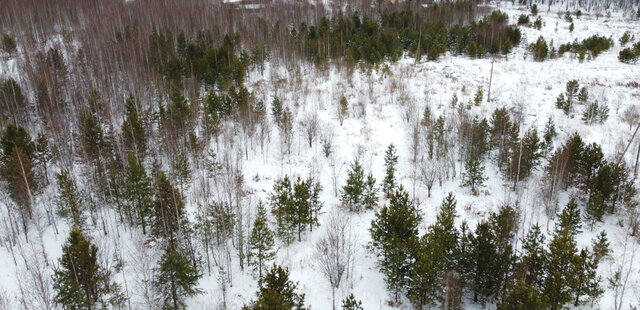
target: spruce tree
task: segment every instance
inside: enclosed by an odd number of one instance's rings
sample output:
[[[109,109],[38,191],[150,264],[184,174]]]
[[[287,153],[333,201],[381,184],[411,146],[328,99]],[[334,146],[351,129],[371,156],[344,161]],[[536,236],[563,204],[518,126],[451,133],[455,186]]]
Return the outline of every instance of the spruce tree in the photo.
[[[582,228],[580,211],[575,197],[572,197],[565,207],[562,211],[559,217],[558,229],[556,230],[561,230],[565,228],[569,230],[570,234],[574,236],[581,232],[581,226]]]
[[[478,195],[478,188],[483,186],[484,182],[486,179],[484,176],[484,167],[477,158],[470,158],[465,165],[465,171],[463,174],[463,185],[470,187],[474,195]]]
[[[345,184],[342,189],[342,194],[341,201],[344,206],[348,207],[350,211],[359,211],[363,203],[363,194],[365,183],[364,175],[364,171],[357,158],[353,163],[348,173],[348,177]]]
[[[58,183],[58,190],[57,201],[58,213],[59,215],[70,219],[72,225],[80,228],[84,227],[85,221],[84,208],[80,194],[73,179],[72,179],[67,170],[63,168],[56,176]]]
[[[167,246],[164,253],[159,262],[154,281],[154,285],[162,297],[162,309],[171,310],[187,309],[184,301],[186,297],[190,297],[201,293],[201,290],[196,287],[201,275],[196,268],[186,256],[179,252],[171,246]]]
[[[113,307],[123,306],[125,299],[121,293],[117,284],[109,282],[108,273],[99,265],[97,255],[98,247],[82,234],[81,230],[74,226],[71,230],[67,243],[63,246],[62,255],[59,261],[59,266],[55,268],[53,276],[53,286],[55,293],[54,302],[64,309],[103,309],[109,305]]]
[[[398,155],[397,157],[395,146],[392,144],[390,144],[385,152],[385,158],[384,156],[385,164],[385,177],[383,181],[383,192],[388,199],[393,191],[396,185],[395,173],[398,160]]]
[[[253,310],[302,310],[306,309],[304,305],[304,294],[297,293],[297,284],[293,282],[289,279],[289,269],[280,267],[274,264],[259,281],[259,289],[257,293],[257,299],[253,301],[250,307],[244,307]]]
[[[253,226],[249,240],[249,258],[248,256],[249,265],[258,269],[259,278],[262,278],[262,270],[266,264],[275,258],[275,251],[273,250],[274,242],[273,234],[268,225],[266,210],[260,201],[258,207],[258,211]]]
[[[606,231],[602,230],[596,239],[592,241],[592,245],[593,259],[596,261],[600,261],[604,257],[608,256],[610,252],[610,247],[609,249],[610,243],[607,237]]]
[[[575,239],[570,226],[565,226],[555,232],[554,237],[549,245],[549,258],[546,270],[546,276],[544,280],[542,290],[543,294],[547,300],[547,307],[553,310],[558,310],[563,308],[566,303],[572,301],[572,288],[577,282],[578,271],[576,267],[576,261],[578,256]]]

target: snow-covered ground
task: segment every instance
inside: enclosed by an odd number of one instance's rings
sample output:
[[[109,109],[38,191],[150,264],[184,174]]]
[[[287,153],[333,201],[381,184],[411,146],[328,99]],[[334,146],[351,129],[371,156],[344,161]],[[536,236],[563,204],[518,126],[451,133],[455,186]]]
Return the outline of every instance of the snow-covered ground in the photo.
[[[461,163],[456,164],[457,176],[441,186],[434,185],[432,196],[428,199],[426,188],[417,181],[414,186],[409,134],[411,128],[405,116],[420,117],[427,104],[436,115],[455,113],[448,104],[455,93],[461,102],[471,101],[478,86],[484,87],[485,99],[479,106],[471,106],[471,114],[488,118],[495,108],[507,107],[522,115],[521,133],[532,127],[542,130],[548,118],[553,117],[559,134],[555,141],[561,144],[572,132],[579,132],[585,141],[599,143],[608,159],[631,138],[632,129],[620,119],[629,106],[638,105],[640,89],[628,83],[640,80],[639,66],[620,63],[616,58],[621,47],[618,40],[627,29],[640,40],[640,21],[615,14],[611,17],[597,17],[587,14],[574,18],[575,29],[570,33],[561,8],[552,8],[550,13],[542,6],[539,15],[544,23],[541,30],[521,26],[524,42],[507,56],[494,58],[490,103],[486,101],[492,58],[472,59],[462,56],[445,55],[437,61],[417,63],[410,57],[388,65],[389,70],[356,70],[350,75],[336,68],[321,72],[310,66],[300,67],[298,72],[290,72],[279,66],[268,66],[264,74],[250,72],[247,85],[268,103],[275,94],[296,112],[298,122],[310,113],[318,111],[322,126],[320,135],[334,132],[333,154],[325,159],[318,139],[310,149],[296,121],[291,155],[284,156],[277,130],[273,129],[264,154],[258,145],[253,145],[241,167],[250,201],[254,204],[260,199],[265,201],[276,179],[284,175],[315,175],[323,186],[321,198],[325,212],[320,218],[320,228],[303,235],[303,240],[286,246],[279,242],[276,263],[287,266],[312,309],[331,309],[331,288],[314,264],[314,245],[324,232],[323,225],[332,211],[339,208],[339,200],[333,192],[333,175],[339,173],[338,187],[344,183],[349,163],[358,156],[366,171],[371,171],[379,182],[384,177],[383,158],[385,149],[393,142],[399,153],[399,179],[411,195],[415,194],[424,217],[421,231],[434,222],[441,201],[448,192],[453,192],[458,202],[459,223],[466,219],[472,225],[502,205],[518,202],[523,212],[518,237],[522,237],[533,224],[538,223],[550,234],[554,227],[545,214],[539,191],[542,165],[525,185],[514,191],[489,159],[486,163],[488,181],[479,196],[473,196],[467,188],[461,187]],[[342,284],[335,297],[340,301],[351,292],[362,301],[364,309],[390,309],[389,302],[392,298],[378,269],[375,255],[365,248],[370,239],[368,230],[375,211],[368,210],[350,216],[358,247],[354,276]],[[606,229],[614,255],[600,263],[599,272],[606,292],[593,308],[613,309],[614,296],[606,280],[620,264],[631,264],[631,273],[622,308],[640,304],[640,253],[631,258],[631,251],[639,251],[626,236],[625,228],[618,225],[620,215],[611,215],[591,230],[586,227],[578,239],[578,247],[585,247],[602,230]],[[132,296],[131,308],[141,308],[140,282],[143,275],[135,261],[143,260],[144,254],[139,251],[140,233],[119,226],[113,214],[108,225],[109,235],[98,229],[91,234],[101,250],[101,256],[112,264],[114,255],[123,258],[123,270],[116,277]],[[586,38],[594,34],[611,36],[616,45],[595,59],[582,62],[567,53],[562,57],[535,63],[526,47],[541,35],[557,48],[560,44]],[[581,118],[582,106],[578,106],[573,118],[555,107],[555,98],[564,91],[566,82],[573,79],[588,87],[591,96],[611,109],[609,119],[603,124],[585,125]],[[42,240],[38,240],[36,229],[32,227],[28,244],[23,236],[17,236],[19,246],[28,257],[40,257],[45,253],[49,263],[57,261],[69,228],[63,224],[58,224],[59,236],[47,222],[43,213],[38,220],[43,231]],[[12,254],[4,245],[0,249],[0,288],[17,306],[20,295],[18,283],[26,270],[24,261],[16,248]],[[241,271],[234,255],[232,283],[224,295],[229,309],[238,309],[256,295],[257,282],[249,270]],[[212,309],[224,301],[217,270],[205,271],[199,286],[204,292],[188,301],[189,309]],[[337,103],[344,94],[350,103],[350,116],[340,126],[337,115]],[[523,8],[502,3],[500,7],[514,23],[521,13],[530,13]],[[194,203],[199,187],[192,184],[187,195],[188,208],[193,213],[196,207]],[[38,200],[43,204],[53,203],[54,189],[48,189]],[[0,73],[4,75],[16,69],[12,62],[0,62]],[[7,197],[0,197],[0,216],[6,216]],[[229,154],[236,154],[242,147],[242,141],[236,141]],[[465,308],[481,307],[470,302],[469,296],[464,296]],[[0,227],[0,235],[4,238],[9,235],[10,227]],[[625,159],[631,164],[635,158],[635,152],[628,152]],[[568,199],[566,192],[559,203],[562,207]],[[194,183],[198,183],[202,173],[195,172]],[[406,299],[399,308],[412,308]],[[365,113],[357,112],[359,102],[363,104]]]

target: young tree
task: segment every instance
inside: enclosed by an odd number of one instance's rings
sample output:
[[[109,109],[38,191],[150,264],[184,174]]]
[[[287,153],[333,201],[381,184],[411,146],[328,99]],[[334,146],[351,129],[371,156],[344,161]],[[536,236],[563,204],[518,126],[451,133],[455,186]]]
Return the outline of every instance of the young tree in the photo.
[[[338,109],[338,117],[340,124],[341,127],[343,123],[343,122],[346,117],[348,117],[349,112],[348,108],[349,110],[348,102],[345,96],[342,96],[339,102]]]
[[[154,202],[153,200],[152,181],[150,177],[148,177],[144,167],[138,160],[134,154],[130,154],[127,161],[127,166],[125,169],[125,175],[123,193],[125,212],[131,223],[134,223],[141,226],[144,234],[146,234],[146,227],[152,220],[152,214]]]
[[[17,45],[14,38],[9,34],[4,34],[2,42],[2,48],[5,52],[11,56],[12,54],[16,53],[17,49]]]
[[[357,158],[351,166],[350,170],[348,172],[348,177],[345,184],[342,189],[342,194],[341,201],[344,206],[348,207],[350,211],[359,211],[363,203],[363,193],[365,185],[364,171]]]
[[[370,209],[377,205],[378,199],[377,192],[378,194],[378,189],[376,186],[376,182],[375,178],[373,178],[372,174],[369,174],[364,185],[362,196],[362,203],[365,208]]]
[[[140,112],[139,114],[140,107],[138,102],[132,94],[130,94],[125,103],[126,114],[125,115],[125,119],[122,124],[121,128],[123,140],[123,145],[126,152],[135,153],[140,160],[144,159],[146,153],[147,143],[147,135],[145,126],[143,121],[140,117]]]
[[[264,266],[275,258],[275,251],[273,250],[274,242],[273,234],[268,225],[266,210],[261,201],[258,206],[258,211],[253,226],[249,240],[249,255],[248,257],[249,265],[258,269],[259,278],[262,278],[262,271]]]
[[[484,176],[484,167],[477,158],[470,158],[466,163],[465,167],[465,171],[463,174],[463,185],[470,187],[474,195],[478,195],[478,188],[483,186],[484,182],[486,179]]]
[[[548,254],[545,248],[545,238],[538,225],[534,225],[522,241],[522,255],[520,259],[519,267],[520,279],[523,279],[524,283],[528,285],[532,285],[537,287],[543,282],[547,262]]]
[[[353,264],[354,254],[355,249],[354,238],[351,232],[348,218],[343,215],[336,212],[331,215],[329,222],[326,228],[326,233],[316,244],[316,255],[317,265],[323,275],[328,281],[331,286],[332,292],[332,308],[335,309],[335,290],[339,288],[342,281],[345,278]]]
[[[190,297],[201,293],[201,290],[196,287],[201,276],[196,267],[188,258],[170,246],[167,246],[156,270],[156,275],[154,283],[158,291],[163,298],[162,303],[162,309],[172,310],[187,309],[184,301],[186,297]]]
[[[394,144],[390,144],[385,152],[385,158],[384,156],[385,164],[385,176],[382,187],[383,188],[383,192],[388,199],[395,189],[396,183],[395,174],[396,170],[396,166],[398,161],[398,155],[396,154],[396,150]]]
[[[304,294],[297,293],[297,284],[289,280],[289,270],[280,266],[274,265],[259,281],[259,289],[257,293],[257,299],[252,302],[250,306],[245,306],[245,309],[258,310],[269,310],[273,309],[288,310],[304,310]]]
[[[541,310],[546,309],[544,299],[535,285],[531,284],[527,284],[520,279],[515,286],[511,289],[497,305],[497,310],[519,310],[523,309],[534,310]]]
[[[376,252],[382,267],[382,271],[385,276],[387,284],[394,292],[396,302],[398,301],[399,293],[404,289],[411,274],[413,258],[418,242],[418,226],[422,219],[419,210],[409,199],[408,194],[401,185],[392,195],[388,206],[384,206],[380,211],[376,212],[375,217],[371,224],[370,232],[372,240],[372,245]]]
[[[564,305],[572,300],[571,288],[577,281],[578,271],[576,267],[577,252],[576,243],[570,227],[566,226],[556,231],[553,239],[549,245],[549,258],[546,270],[546,276],[544,280],[542,290],[543,294],[547,300],[547,307],[553,310],[562,309]]]
[[[156,183],[156,196],[154,208],[152,232],[155,237],[165,242],[172,249],[176,248],[178,234],[181,228],[185,223],[186,219],[184,216],[184,203],[180,194],[173,186],[162,170],[158,175]]]
[[[293,190],[291,181],[289,177],[285,176],[284,178],[275,181],[273,191],[269,197],[270,204],[272,208],[272,212],[276,220],[277,228],[276,232],[279,238],[286,242],[288,244],[293,240],[296,226],[295,223],[295,206],[293,206]]]
[[[279,125],[280,127],[283,114],[283,107],[282,103],[278,97],[277,96],[273,98],[273,99],[271,107],[271,113],[274,120],[274,121],[278,127]]]
[[[364,310],[362,306],[362,302],[356,299],[354,295],[352,294],[351,293],[348,297],[343,300],[342,305],[342,310]]]
[[[59,261],[59,267],[55,268],[53,278],[53,287],[56,292],[54,301],[64,309],[100,309],[105,308],[109,305],[113,307],[123,306],[125,299],[119,290],[119,285],[110,282],[107,272],[99,265],[97,256],[98,248],[88,239],[83,235],[80,229],[74,226],[71,230],[67,243],[63,247],[63,253]]]
[[[82,229],[85,223],[85,217],[84,212],[85,208],[82,201],[81,196],[77,189],[76,184],[69,174],[67,170],[63,168],[56,176],[58,183],[58,194],[57,198],[58,214],[71,220],[72,225]]]

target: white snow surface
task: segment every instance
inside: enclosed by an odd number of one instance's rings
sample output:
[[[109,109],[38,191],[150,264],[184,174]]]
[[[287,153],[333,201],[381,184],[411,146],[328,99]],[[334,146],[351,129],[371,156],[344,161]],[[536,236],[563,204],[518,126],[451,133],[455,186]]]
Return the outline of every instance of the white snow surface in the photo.
[[[306,177],[311,172],[323,185],[324,214],[320,218],[320,228],[303,234],[303,240],[287,246],[277,241],[277,263],[286,266],[313,309],[331,309],[331,288],[314,264],[314,244],[322,235],[328,214],[339,207],[339,199],[334,195],[331,164],[335,163],[340,174],[338,187],[344,183],[349,163],[358,155],[366,171],[371,171],[379,182],[384,178],[383,158],[385,149],[393,142],[400,156],[398,178],[413,198],[412,165],[410,161],[410,127],[404,115],[419,119],[426,104],[438,115],[454,113],[448,105],[454,93],[463,102],[471,101],[478,86],[484,86],[485,102],[471,108],[473,114],[488,118],[495,108],[504,106],[523,114],[522,132],[534,127],[541,131],[548,117],[554,118],[559,135],[555,141],[561,144],[572,132],[578,132],[586,142],[598,142],[609,159],[631,138],[632,130],[621,119],[626,107],[639,104],[640,88],[629,87],[629,82],[640,80],[639,66],[620,63],[617,58],[621,46],[617,40],[627,29],[640,40],[640,22],[614,13],[612,17],[596,17],[585,13],[582,17],[574,17],[575,30],[571,33],[559,7],[549,12],[541,6],[542,30],[522,27],[523,43],[507,56],[495,58],[490,102],[486,102],[491,62],[490,58],[472,59],[462,56],[446,55],[435,61],[417,63],[410,57],[388,65],[391,74],[383,74],[382,67],[369,71],[355,70],[352,75],[333,67],[323,73],[310,66],[300,66],[297,72],[290,72],[278,65],[268,66],[264,74],[250,72],[247,85],[268,103],[275,94],[295,112],[298,121],[317,109],[322,123],[321,135],[331,130],[335,134],[333,152],[330,158],[325,158],[318,140],[309,148],[297,122],[290,156],[283,156],[277,129],[272,129],[270,142],[262,153],[258,144],[249,145],[248,158],[241,163],[248,196],[245,200],[254,205],[260,199],[265,201],[276,179],[285,175]],[[426,189],[417,181],[414,194],[424,218],[420,232],[434,222],[441,201],[448,192],[454,193],[458,203],[458,224],[465,220],[472,226],[504,204],[518,203],[523,211],[518,237],[522,237],[533,224],[539,223],[550,236],[553,226],[545,214],[539,192],[542,167],[514,192],[491,161],[486,160],[488,182],[479,195],[474,197],[467,188],[461,187],[461,162],[456,165],[456,177],[440,186],[434,185],[432,196],[427,198]],[[69,230],[68,225],[58,220],[59,235],[47,221],[41,207],[31,228],[27,244],[24,235],[16,236],[17,245],[11,253],[4,242],[0,248],[0,288],[17,309],[20,300],[19,281],[24,281],[25,260],[19,253],[20,247],[29,259],[56,264]],[[393,309],[388,303],[393,299],[378,268],[376,257],[365,247],[370,240],[368,229],[374,216],[374,209],[350,215],[358,246],[354,277],[343,282],[335,297],[338,302],[352,292],[362,302],[364,309]],[[586,247],[601,230],[607,230],[613,254],[602,262],[598,270],[605,293],[595,305],[586,305],[579,308],[613,309],[614,297],[606,281],[626,254],[626,264],[633,264],[622,308],[640,304],[640,253],[630,262],[633,241],[626,237],[625,228],[618,225],[621,215],[610,215],[591,230],[585,227],[578,238],[578,247]],[[115,255],[123,258],[123,268],[115,277],[131,295],[131,309],[143,308],[139,284],[141,273],[133,262],[141,255],[139,248],[141,232],[120,226],[112,211],[107,217],[108,236],[100,226],[89,233],[99,247],[102,260],[113,266]],[[562,57],[535,63],[525,46],[541,35],[557,48],[560,44],[587,37],[593,34],[612,36],[615,46],[595,59],[582,62],[567,53]],[[566,82],[574,78],[589,88],[591,96],[610,107],[610,118],[603,124],[585,125],[580,118],[583,107],[578,107],[574,117],[568,117],[555,107],[555,97],[564,91]],[[228,309],[238,309],[256,295],[257,281],[248,268],[241,270],[233,249],[233,280],[225,295]],[[223,297],[217,271],[213,267],[210,275],[205,268],[199,286],[204,293],[188,300],[189,309],[212,309],[222,304]],[[195,214],[195,202],[204,173],[195,171],[193,184],[187,189],[186,200],[191,215]],[[351,115],[339,126],[336,103],[344,93],[349,102]],[[233,143],[210,146],[212,150],[231,148],[230,155],[242,152],[244,143],[239,136]],[[508,4],[500,4],[513,23],[526,9]],[[16,75],[16,65],[14,59],[0,62],[0,75]],[[38,198],[39,205],[54,204],[55,188],[49,187]],[[7,216],[8,195],[0,192],[0,217]],[[465,308],[481,308],[464,295]],[[2,226],[0,236],[4,239],[10,236],[10,228]],[[409,301],[404,299],[398,309],[412,309]],[[356,107],[360,101],[366,109],[360,117]],[[634,161],[635,152],[628,152],[625,159],[630,163]],[[567,203],[569,193],[563,193],[560,205]],[[156,249],[150,249],[150,255],[157,257]],[[380,204],[388,203],[381,197]]]

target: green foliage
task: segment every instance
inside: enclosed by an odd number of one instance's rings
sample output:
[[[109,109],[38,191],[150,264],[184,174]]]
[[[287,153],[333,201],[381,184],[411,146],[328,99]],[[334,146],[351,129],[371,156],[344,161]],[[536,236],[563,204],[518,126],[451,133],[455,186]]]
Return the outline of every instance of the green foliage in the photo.
[[[603,36],[594,35],[579,42],[576,40],[572,43],[566,43],[559,46],[558,53],[561,57],[565,52],[571,52],[575,54],[579,54],[581,59],[584,59],[584,55],[588,55],[591,59],[595,58],[612,47],[614,43],[612,38],[607,38]]]
[[[570,32],[573,32],[574,28],[574,23],[572,22],[569,26],[569,28],[568,28]]]
[[[637,62],[640,57],[640,42],[639,42],[635,44],[634,44],[633,48],[625,48],[620,51],[618,57],[619,61],[624,62],[622,63],[632,64]]]
[[[121,293],[118,284],[110,282],[107,271],[99,265],[97,255],[98,247],[83,235],[80,229],[74,226],[71,230],[67,243],[63,246],[62,255],[58,262],[59,266],[54,269],[53,280],[53,288],[55,292],[54,302],[64,309],[93,309],[124,306],[125,298]]]
[[[465,167],[465,171],[463,174],[463,186],[467,186],[470,187],[473,194],[476,195],[478,194],[478,188],[482,187],[487,178],[484,175],[484,167],[478,159],[472,157],[466,162]]]
[[[259,280],[259,289],[257,293],[257,299],[250,304],[252,305],[244,307],[253,310],[304,310],[304,294],[297,293],[297,284],[289,280],[289,270],[275,265],[266,273],[264,277]]]
[[[7,54],[11,55],[17,52],[17,45],[14,38],[9,34],[4,34],[3,38],[2,39],[2,48]]]
[[[405,288],[411,275],[412,262],[418,240],[418,226],[422,219],[418,209],[409,199],[407,192],[400,186],[392,195],[390,201],[389,206],[384,206],[377,212],[369,230],[372,238],[371,244],[377,255],[380,261],[382,272],[385,276],[386,281],[389,288],[394,290],[396,302],[400,292]]]
[[[610,243],[607,237],[606,231],[602,230],[596,239],[592,241],[592,245],[593,259],[596,261],[600,261],[604,257],[608,256],[610,252]]]
[[[72,225],[80,228],[84,227],[85,221],[86,219],[84,213],[85,208],[82,201],[81,196],[74,181],[66,169],[62,168],[60,172],[56,176],[58,184],[58,193],[56,201],[59,215],[70,219]]]
[[[531,44],[530,47],[531,52],[532,50],[534,60],[537,61],[543,61],[548,58],[549,54],[549,48],[545,39],[541,36],[539,36],[535,43]]]
[[[547,299],[547,307],[554,309],[561,309],[564,305],[572,300],[571,288],[577,281],[578,271],[576,267],[576,260],[578,256],[578,252],[574,236],[569,227],[566,227],[556,231],[553,239],[549,245],[549,259],[546,272],[547,276],[544,280],[542,290],[544,295]]]
[[[342,302],[342,310],[365,310],[362,306],[362,302],[356,299],[354,295],[351,293],[350,295],[345,298]]]
[[[527,284],[521,280],[516,283],[516,284],[497,305],[497,310],[541,310],[546,309],[545,304],[545,300],[535,285]]]
[[[160,260],[153,283],[157,290],[162,297],[162,310],[173,310],[186,309],[185,298],[200,294],[202,291],[196,287],[201,276],[196,267],[186,256],[169,246],[166,249]]]
[[[27,104],[27,99],[23,94],[20,86],[13,78],[9,78],[1,83],[0,88],[0,120],[7,119],[13,119],[13,122],[17,122],[21,120],[23,112],[21,112]]]
[[[622,46],[623,46],[630,42],[632,37],[630,32],[629,31],[625,31],[621,37],[620,37],[619,41]]]
[[[529,16],[525,14],[521,14],[518,19],[517,25],[527,25],[531,23],[530,20]]]
[[[131,224],[141,225],[144,234],[146,234],[146,228],[152,220],[152,214],[154,206],[153,195],[152,180],[148,176],[144,167],[133,154],[130,154],[127,161],[127,165],[125,169],[124,187],[122,193],[122,202],[124,206],[125,214]]]
[[[348,172],[348,176],[345,184],[342,189],[342,194],[341,201],[344,206],[348,207],[350,211],[358,212],[363,205],[364,192],[365,184],[364,171],[357,158],[352,164],[350,169]]]
[[[18,205],[22,213],[23,223],[26,216],[31,217],[34,191],[38,188],[38,184],[35,178],[34,163],[34,156],[35,148],[30,136],[23,127],[8,124],[2,133],[0,140],[0,174],[6,183],[10,198]]]
[[[538,9],[537,4],[533,4],[531,7],[531,14],[535,16],[538,14]]]
[[[322,203],[318,200],[321,189],[319,182],[314,182],[310,177],[304,180],[299,177],[292,183],[289,177],[285,177],[276,181],[273,190],[269,198],[272,208],[272,212],[276,219],[277,227],[277,236],[288,244],[292,242],[295,232],[297,231],[299,241],[301,241],[301,233],[307,226],[312,230],[313,224],[317,224],[317,218],[322,207]]]
[[[273,250],[274,242],[273,234],[268,225],[267,216],[264,206],[260,202],[249,240],[249,255],[248,257],[249,265],[258,269],[259,278],[262,278],[262,271],[266,264],[275,258],[275,251]]]
[[[132,94],[130,94],[125,103],[125,119],[122,124],[121,128],[123,141],[123,146],[126,152],[135,153],[138,158],[143,159],[145,155],[147,146],[147,135],[145,125],[140,116],[139,110],[141,109],[138,102]]]
[[[376,185],[376,181],[372,174],[369,174],[366,179],[363,190],[362,197],[362,205],[368,209],[372,209],[375,206],[377,206],[378,199],[377,192],[378,194],[378,189]]]
[[[559,217],[556,230],[558,232],[567,229],[571,235],[575,235],[581,232],[582,225],[581,224],[581,215],[577,201],[575,197],[572,197],[560,214]]]
[[[481,86],[479,86],[475,94],[474,99],[474,104],[477,106],[479,106],[481,102],[482,104],[483,98],[483,90]]]
[[[156,190],[153,218],[152,231],[153,236],[167,243],[170,247],[174,248],[177,242],[178,234],[182,226],[186,224],[186,219],[184,213],[184,204],[181,193],[175,189],[163,171],[157,175]]]
[[[385,177],[382,184],[383,192],[388,198],[396,187],[396,182],[395,175],[396,167],[398,160],[398,156],[394,145],[390,144],[385,152],[385,158],[384,156],[385,164]]]
[[[272,102],[271,109],[271,113],[274,120],[279,127],[282,119],[283,110],[283,106],[279,98],[278,97],[274,97]]]
[[[548,260],[548,251],[544,248],[545,244],[545,236],[538,225],[534,225],[529,231],[522,241],[522,253],[519,264],[518,269],[519,278],[523,280],[525,284],[539,287],[544,279],[546,267]]]

